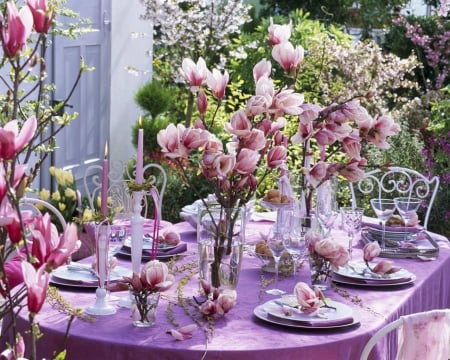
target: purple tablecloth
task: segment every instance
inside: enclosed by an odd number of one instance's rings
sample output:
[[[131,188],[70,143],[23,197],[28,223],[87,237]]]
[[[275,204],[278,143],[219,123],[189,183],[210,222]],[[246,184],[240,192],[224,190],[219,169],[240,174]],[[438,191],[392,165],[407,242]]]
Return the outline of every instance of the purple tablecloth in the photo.
[[[394,259],[395,263],[414,273],[418,277],[413,284],[397,287],[367,288],[338,285],[339,291],[331,289],[326,292],[327,296],[352,307],[355,317],[361,321],[359,325],[337,329],[293,329],[267,323],[255,317],[252,312],[256,306],[274,298],[261,291],[262,276],[270,280],[274,274],[261,272],[261,260],[245,254],[241,276],[238,287],[238,304],[224,318],[216,319],[213,336],[206,346],[205,334],[200,328],[195,331],[192,339],[176,341],[165,331],[176,327],[168,321],[168,298],[163,298],[159,305],[156,324],[150,328],[133,328],[129,310],[120,308],[115,315],[98,317],[91,323],[76,319],[72,325],[67,343],[61,344],[68,318],[46,304],[38,319],[44,336],[38,343],[40,358],[44,356],[50,358],[51,352],[62,347],[67,349],[67,359],[196,359],[211,359],[256,360],[267,359],[359,359],[362,349],[372,334],[384,325],[402,315],[439,308],[450,308],[450,285],[448,278],[450,267],[450,246],[446,239],[441,238],[439,259],[427,262],[414,259]],[[173,225],[188,244],[188,251],[176,264],[195,262],[196,254],[195,232],[186,222]],[[60,289],[61,294],[76,307],[84,308],[93,303],[95,298],[93,291],[84,291],[70,288]],[[395,337],[394,333],[378,343],[370,359],[395,359]],[[281,277],[278,286],[291,293],[296,281],[310,281],[305,267],[295,276]],[[270,222],[249,223],[247,230],[247,242],[257,242],[260,232],[267,232]],[[172,307],[173,318],[180,327],[194,322],[177,304]],[[183,296],[197,295],[198,287],[197,277],[193,276],[183,291]],[[176,303],[177,286],[166,292],[172,302]],[[353,253],[353,260],[361,257],[361,244],[356,244]],[[333,235],[338,239],[345,238],[339,230],[335,230]],[[23,313],[23,318],[19,318],[19,324],[23,325],[27,316]],[[123,259],[120,264],[130,266],[129,259]],[[360,303],[355,303],[359,297]]]

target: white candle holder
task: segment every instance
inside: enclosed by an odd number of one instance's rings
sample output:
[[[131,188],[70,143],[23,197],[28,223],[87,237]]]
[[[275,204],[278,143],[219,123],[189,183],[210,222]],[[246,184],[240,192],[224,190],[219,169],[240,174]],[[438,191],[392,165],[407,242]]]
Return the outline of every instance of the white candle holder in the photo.
[[[86,309],[86,313],[93,315],[111,315],[116,313],[116,308],[113,306],[107,303],[106,298],[107,293],[106,288],[106,283],[108,278],[109,266],[108,259],[110,228],[108,221],[104,221],[103,223],[99,224],[95,232],[96,246],[96,269],[98,277],[98,287],[96,290],[96,299],[95,303]]]
[[[143,236],[143,231],[144,219],[141,215],[142,209],[142,201],[146,191],[133,191],[133,214],[131,218],[131,251],[132,267],[132,271],[140,275],[141,261],[142,263]],[[127,308],[131,308],[132,304],[132,298],[130,293],[129,296],[119,300],[118,305]]]

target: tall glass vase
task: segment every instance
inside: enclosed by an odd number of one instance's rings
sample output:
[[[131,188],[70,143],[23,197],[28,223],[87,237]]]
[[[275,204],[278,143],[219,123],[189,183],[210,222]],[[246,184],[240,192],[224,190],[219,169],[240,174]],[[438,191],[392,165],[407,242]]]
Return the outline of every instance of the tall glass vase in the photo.
[[[199,263],[199,278],[217,288],[222,288],[235,289],[238,283],[241,266],[243,250],[243,246],[245,242],[245,233],[244,229],[245,219],[245,210],[242,208],[226,208],[219,206],[210,206],[206,207],[200,207],[199,212],[197,226],[197,236]]]

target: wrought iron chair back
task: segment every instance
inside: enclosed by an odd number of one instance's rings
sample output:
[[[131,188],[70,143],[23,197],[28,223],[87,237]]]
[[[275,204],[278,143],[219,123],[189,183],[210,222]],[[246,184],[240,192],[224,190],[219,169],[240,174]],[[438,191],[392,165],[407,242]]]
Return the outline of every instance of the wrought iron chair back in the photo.
[[[116,218],[123,218],[130,217],[133,212],[133,199],[132,194],[128,186],[129,182],[135,179],[135,169],[129,167],[121,162],[111,162],[109,166],[109,182],[108,195],[112,200],[110,206],[116,214]],[[91,209],[99,208],[99,204],[95,204],[101,194],[102,184],[102,165],[92,165],[86,169],[83,179],[83,187]],[[144,166],[144,176],[147,176],[147,181],[150,177],[150,184],[156,187],[158,191],[160,199],[160,208],[162,208],[163,197],[167,183],[167,175],[165,169],[159,164],[151,163]],[[143,196],[143,214],[147,215],[148,205],[147,196]]]
[[[422,206],[425,208],[425,214],[422,225],[426,230],[432,208],[439,186],[439,177],[435,176],[430,179],[415,170],[401,167],[392,166],[385,170],[377,169],[367,172],[363,179],[355,183],[350,183],[350,188],[353,206],[357,206],[357,198],[356,194],[357,190],[361,195],[367,195],[371,194],[374,197],[382,198],[385,197],[392,198],[397,196],[418,198],[424,201]]]
[[[38,206],[44,207],[50,211],[58,220],[63,230],[65,229],[67,225],[66,221],[60,211],[55,207],[49,203],[41,199],[28,197],[20,198],[20,207],[22,211],[27,209],[31,211],[35,214],[41,214],[42,212]]]

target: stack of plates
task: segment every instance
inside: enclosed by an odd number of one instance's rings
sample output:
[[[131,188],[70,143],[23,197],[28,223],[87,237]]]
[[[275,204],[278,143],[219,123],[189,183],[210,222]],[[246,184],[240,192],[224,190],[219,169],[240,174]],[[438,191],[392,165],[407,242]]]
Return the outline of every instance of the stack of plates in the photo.
[[[360,323],[353,316],[353,311],[348,305],[335,301],[327,301],[327,305],[333,308],[321,308],[318,315],[307,314],[292,306],[292,302],[297,303],[294,295],[284,296],[278,299],[272,300],[258,306],[254,310],[254,315],[259,318],[267,322],[284,326],[308,329],[325,329],[340,328],[354,325]]]
[[[367,268],[366,264],[362,262],[352,261],[347,266],[338,268],[340,269],[333,273],[333,281],[344,284],[353,285],[378,287],[381,286],[396,286],[409,284],[415,281],[416,277],[414,274],[405,269],[402,269],[397,272],[390,274],[376,274],[372,272]],[[373,268],[376,264],[368,264]]]
[[[64,286],[88,288],[98,288],[98,279],[95,273],[89,264],[84,264],[72,263],[72,264],[59,267],[51,273],[51,283]],[[131,270],[121,266],[116,266],[111,272],[109,281],[112,282],[123,280],[123,276],[131,276],[132,274]]]

